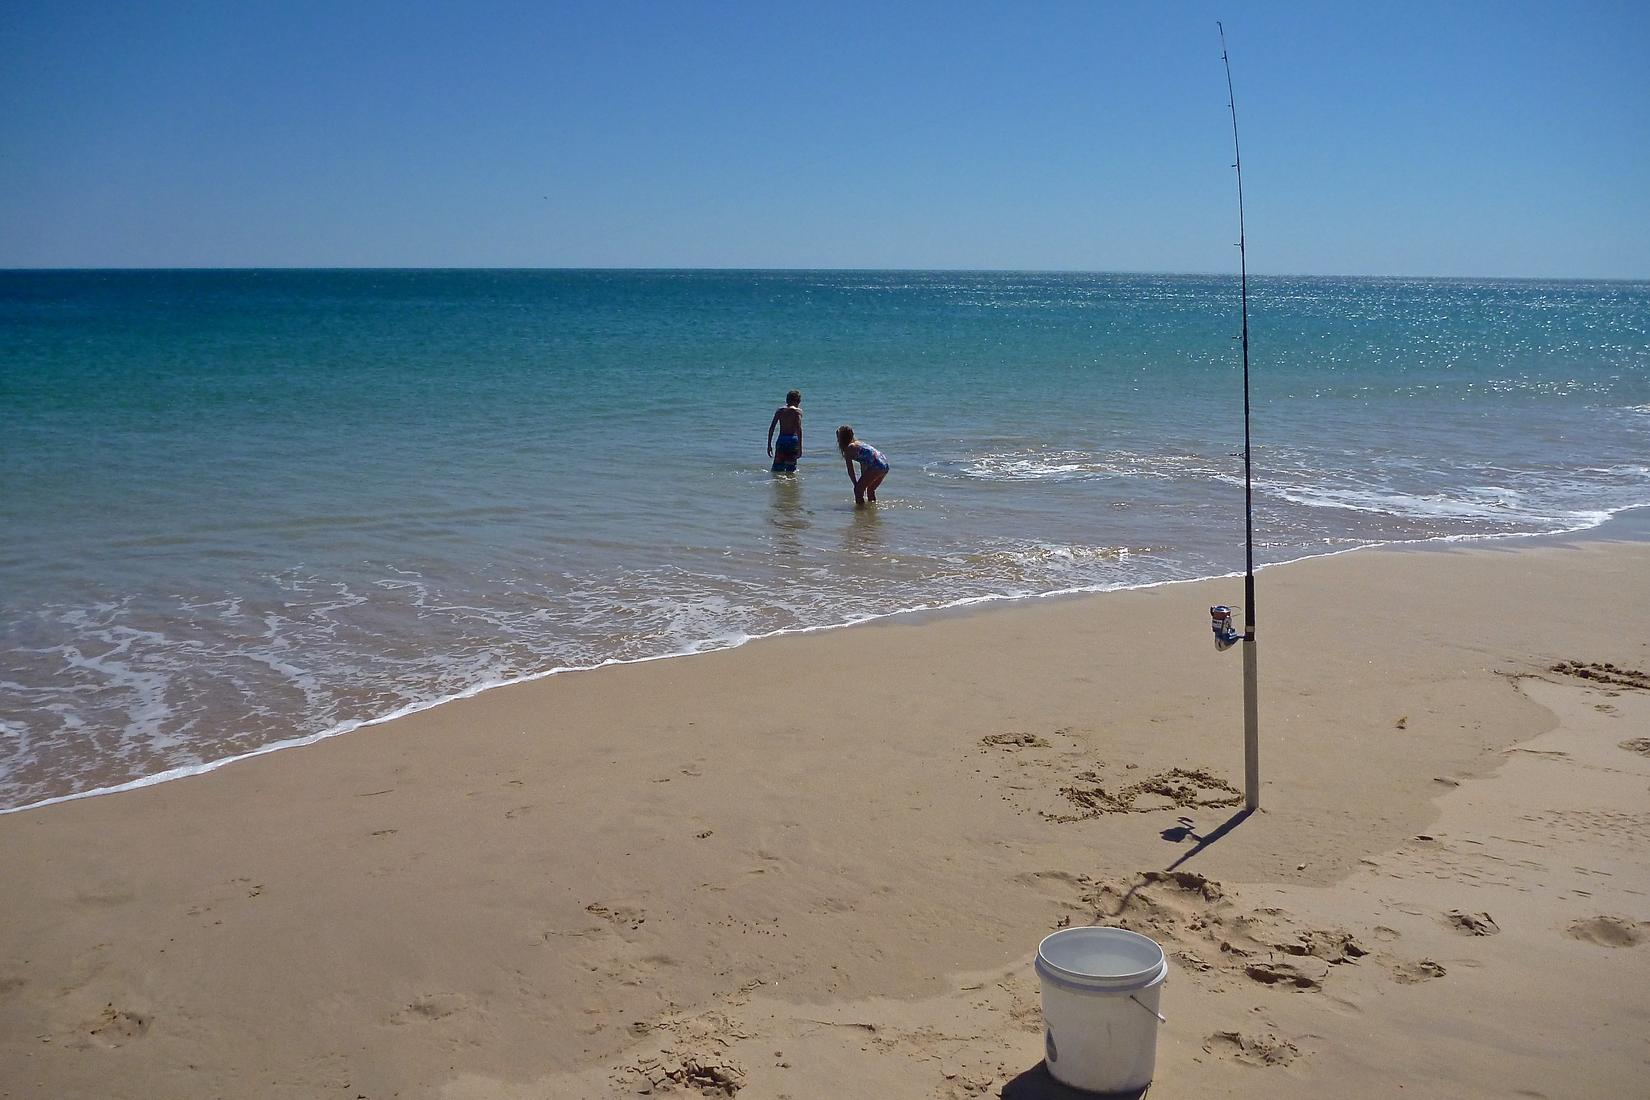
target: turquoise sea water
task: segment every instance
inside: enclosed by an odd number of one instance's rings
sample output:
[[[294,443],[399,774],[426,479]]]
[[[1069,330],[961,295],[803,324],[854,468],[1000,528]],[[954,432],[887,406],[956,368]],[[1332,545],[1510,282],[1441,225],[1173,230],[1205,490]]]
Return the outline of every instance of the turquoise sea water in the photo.
[[[1235,277],[919,272],[164,271],[160,272],[0,272],[0,807],[12,807],[191,767],[538,672],[712,648],[779,631],[831,626],[909,608],[1228,573],[1242,567],[1241,400]],[[1258,561],[1273,562],[1380,541],[1504,535],[1586,527],[1625,507],[1650,503],[1650,284],[1267,277],[1251,281]],[[846,421],[894,463],[876,507],[857,511],[830,433]],[[773,409],[792,386],[804,391],[806,452],[796,479],[769,476],[763,438]]]

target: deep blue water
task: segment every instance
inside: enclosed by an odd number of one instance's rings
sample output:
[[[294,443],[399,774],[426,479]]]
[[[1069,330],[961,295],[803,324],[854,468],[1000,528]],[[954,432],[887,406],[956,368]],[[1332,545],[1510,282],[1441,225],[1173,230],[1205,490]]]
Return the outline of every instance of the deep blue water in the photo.
[[[537,671],[715,647],[776,631],[834,625],[905,608],[1226,573],[1242,567],[1241,398],[1235,277],[923,272],[156,271],[0,272],[0,807],[13,806],[187,767]],[[1502,535],[1585,527],[1624,507],[1650,503],[1650,284],[1263,277],[1250,280],[1258,561],[1272,562],[1379,541]],[[857,510],[830,433],[846,421],[894,463],[875,509]],[[789,387],[803,390],[808,448],[796,479],[770,477],[762,444],[770,415]]]

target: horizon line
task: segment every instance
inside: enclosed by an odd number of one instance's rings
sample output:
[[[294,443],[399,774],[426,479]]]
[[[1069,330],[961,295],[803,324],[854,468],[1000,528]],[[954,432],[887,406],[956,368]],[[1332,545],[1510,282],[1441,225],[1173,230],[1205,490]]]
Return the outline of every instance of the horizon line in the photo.
[[[680,273],[723,272],[781,273],[991,274],[1166,276],[1239,278],[1238,271],[1187,270],[953,267],[805,267],[579,265],[575,266],[463,265],[327,265],[276,264],[270,265],[181,265],[107,266],[60,265],[0,266],[0,274],[55,273],[228,272],[549,272]],[[1387,274],[1344,272],[1250,272],[1250,278],[1302,278],[1460,281],[1650,283],[1650,276]]]

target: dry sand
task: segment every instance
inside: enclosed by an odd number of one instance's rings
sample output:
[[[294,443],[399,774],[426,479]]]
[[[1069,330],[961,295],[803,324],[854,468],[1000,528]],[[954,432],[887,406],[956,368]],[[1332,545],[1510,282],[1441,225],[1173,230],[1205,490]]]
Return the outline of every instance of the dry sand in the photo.
[[[1644,1096],[1650,1062],[1650,680],[1620,671],[1650,669],[1650,543],[1598,542],[1346,555],[1266,570],[1260,578],[1264,810],[1221,833],[1242,775],[1240,656],[1213,650],[1204,609],[1240,597],[1241,581],[1217,581],[874,624],[689,658],[556,676],[184,781],[0,817],[0,1096],[41,1097],[553,1098],[738,1092],[741,1097],[1049,1097],[1031,952],[1061,923],[1125,923],[1163,941],[1172,960],[1153,1096]]]

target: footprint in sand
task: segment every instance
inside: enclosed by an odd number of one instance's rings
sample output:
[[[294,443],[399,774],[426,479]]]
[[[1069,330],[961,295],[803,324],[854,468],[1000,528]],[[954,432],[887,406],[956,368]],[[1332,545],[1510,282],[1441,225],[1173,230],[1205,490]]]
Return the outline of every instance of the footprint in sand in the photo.
[[[622,1069],[614,1080],[639,1094],[670,1093],[680,1088],[691,1094],[710,1096],[734,1096],[747,1084],[747,1069],[727,1054],[730,1042],[752,1037],[737,1020],[716,1010],[689,1018],[671,1014],[651,1022],[632,1023],[630,1030],[633,1036],[654,1038],[660,1044]]]
[[[1299,1056],[1299,1049],[1292,1043],[1273,1034],[1248,1035],[1234,1031],[1220,1031],[1210,1035],[1202,1048],[1207,1052],[1216,1053],[1242,1063],[1261,1066],[1286,1066]]]
[[[1244,795],[1229,782],[1202,769],[1173,768],[1112,791],[1092,781],[1098,778],[1094,773],[1084,773],[1076,777],[1084,783],[1061,787],[1059,793],[1078,809],[1075,815],[1044,814],[1051,820],[1066,823],[1112,814],[1153,812],[1157,810],[1229,807],[1241,803]]]
[[[1272,943],[1268,945],[1288,955],[1316,958],[1333,965],[1350,962],[1368,955],[1369,951],[1349,933],[1342,931],[1309,929],[1297,932],[1294,941],[1285,940]]]
[[[1204,974],[1213,971],[1239,973],[1258,983],[1306,991],[1321,990],[1329,972],[1339,965],[1351,965],[1370,952],[1351,934],[1342,930],[1299,928],[1285,911],[1271,908],[1239,911],[1218,883],[1192,872],[1152,872],[1122,881],[1102,881],[1080,899],[1094,908],[1096,922],[1123,927],[1155,938],[1185,964],[1190,973]]]
[[[1135,931],[1157,930],[1166,932],[1182,929],[1206,930],[1219,927],[1223,921],[1217,912],[1229,908],[1221,884],[1194,872],[1176,871],[1172,872],[1146,871],[1129,880],[1100,882],[1094,889],[1084,894],[1082,900],[1096,908],[1096,917]]]
[[[1549,671],[1598,684],[1606,684],[1640,690],[1650,690],[1650,674],[1637,670],[1621,668],[1611,663],[1582,662],[1573,660],[1560,662],[1552,666]]]
[[[627,906],[610,906],[597,902],[585,906],[586,911],[605,920],[616,926],[625,926],[632,930],[638,930],[646,920],[645,910]]]
[[[743,1066],[721,1055],[707,1052],[687,1052],[668,1050],[656,1056],[645,1056],[628,1069],[638,1078],[638,1092],[673,1091],[679,1086],[693,1093],[709,1096],[734,1096],[743,1088],[746,1080],[746,1072]]]
[[[468,999],[461,994],[451,993],[435,993],[419,997],[389,1018],[392,1024],[401,1024],[436,1021],[456,1014],[469,1007]]]
[[[1401,984],[1416,984],[1444,976],[1447,972],[1443,965],[1429,958],[1424,958],[1414,962],[1395,964],[1392,968],[1393,978]]]
[[[1314,976],[1295,964],[1287,962],[1255,961],[1245,965],[1244,972],[1247,977],[1262,984],[1288,986],[1300,990],[1318,990],[1322,988],[1322,977]]]
[[[87,1035],[99,1045],[108,1048],[119,1047],[146,1034],[152,1024],[152,1016],[140,1013],[119,1009],[112,1002],[107,1004],[99,1017],[85,1028]]]
[[[1498,934],[1500,930],[1498,925],[1488,913],[1471,914],[1458,910],[1451,910],[1444,914],[1446,924],[1459,933],[1475,936],[1486,936]]]
[[[1650,757],[1650,738],[1635,738],[1620,742],[1619,747],[1625,750]]]
[[[980,743],[988,748],[997,747],[1013,750],[1024,748],[1048,748],[1053,746],[1046,738],[1030,733],[1003,733],[990,735],[981,738]]]
[[[1637,946],[1650,938],[1650,922],[1639,922],[1611,916],[1598,916],[1572,923],[1567,930],[1568,935],[1575,939],[1605,947],[1617,948]]]

